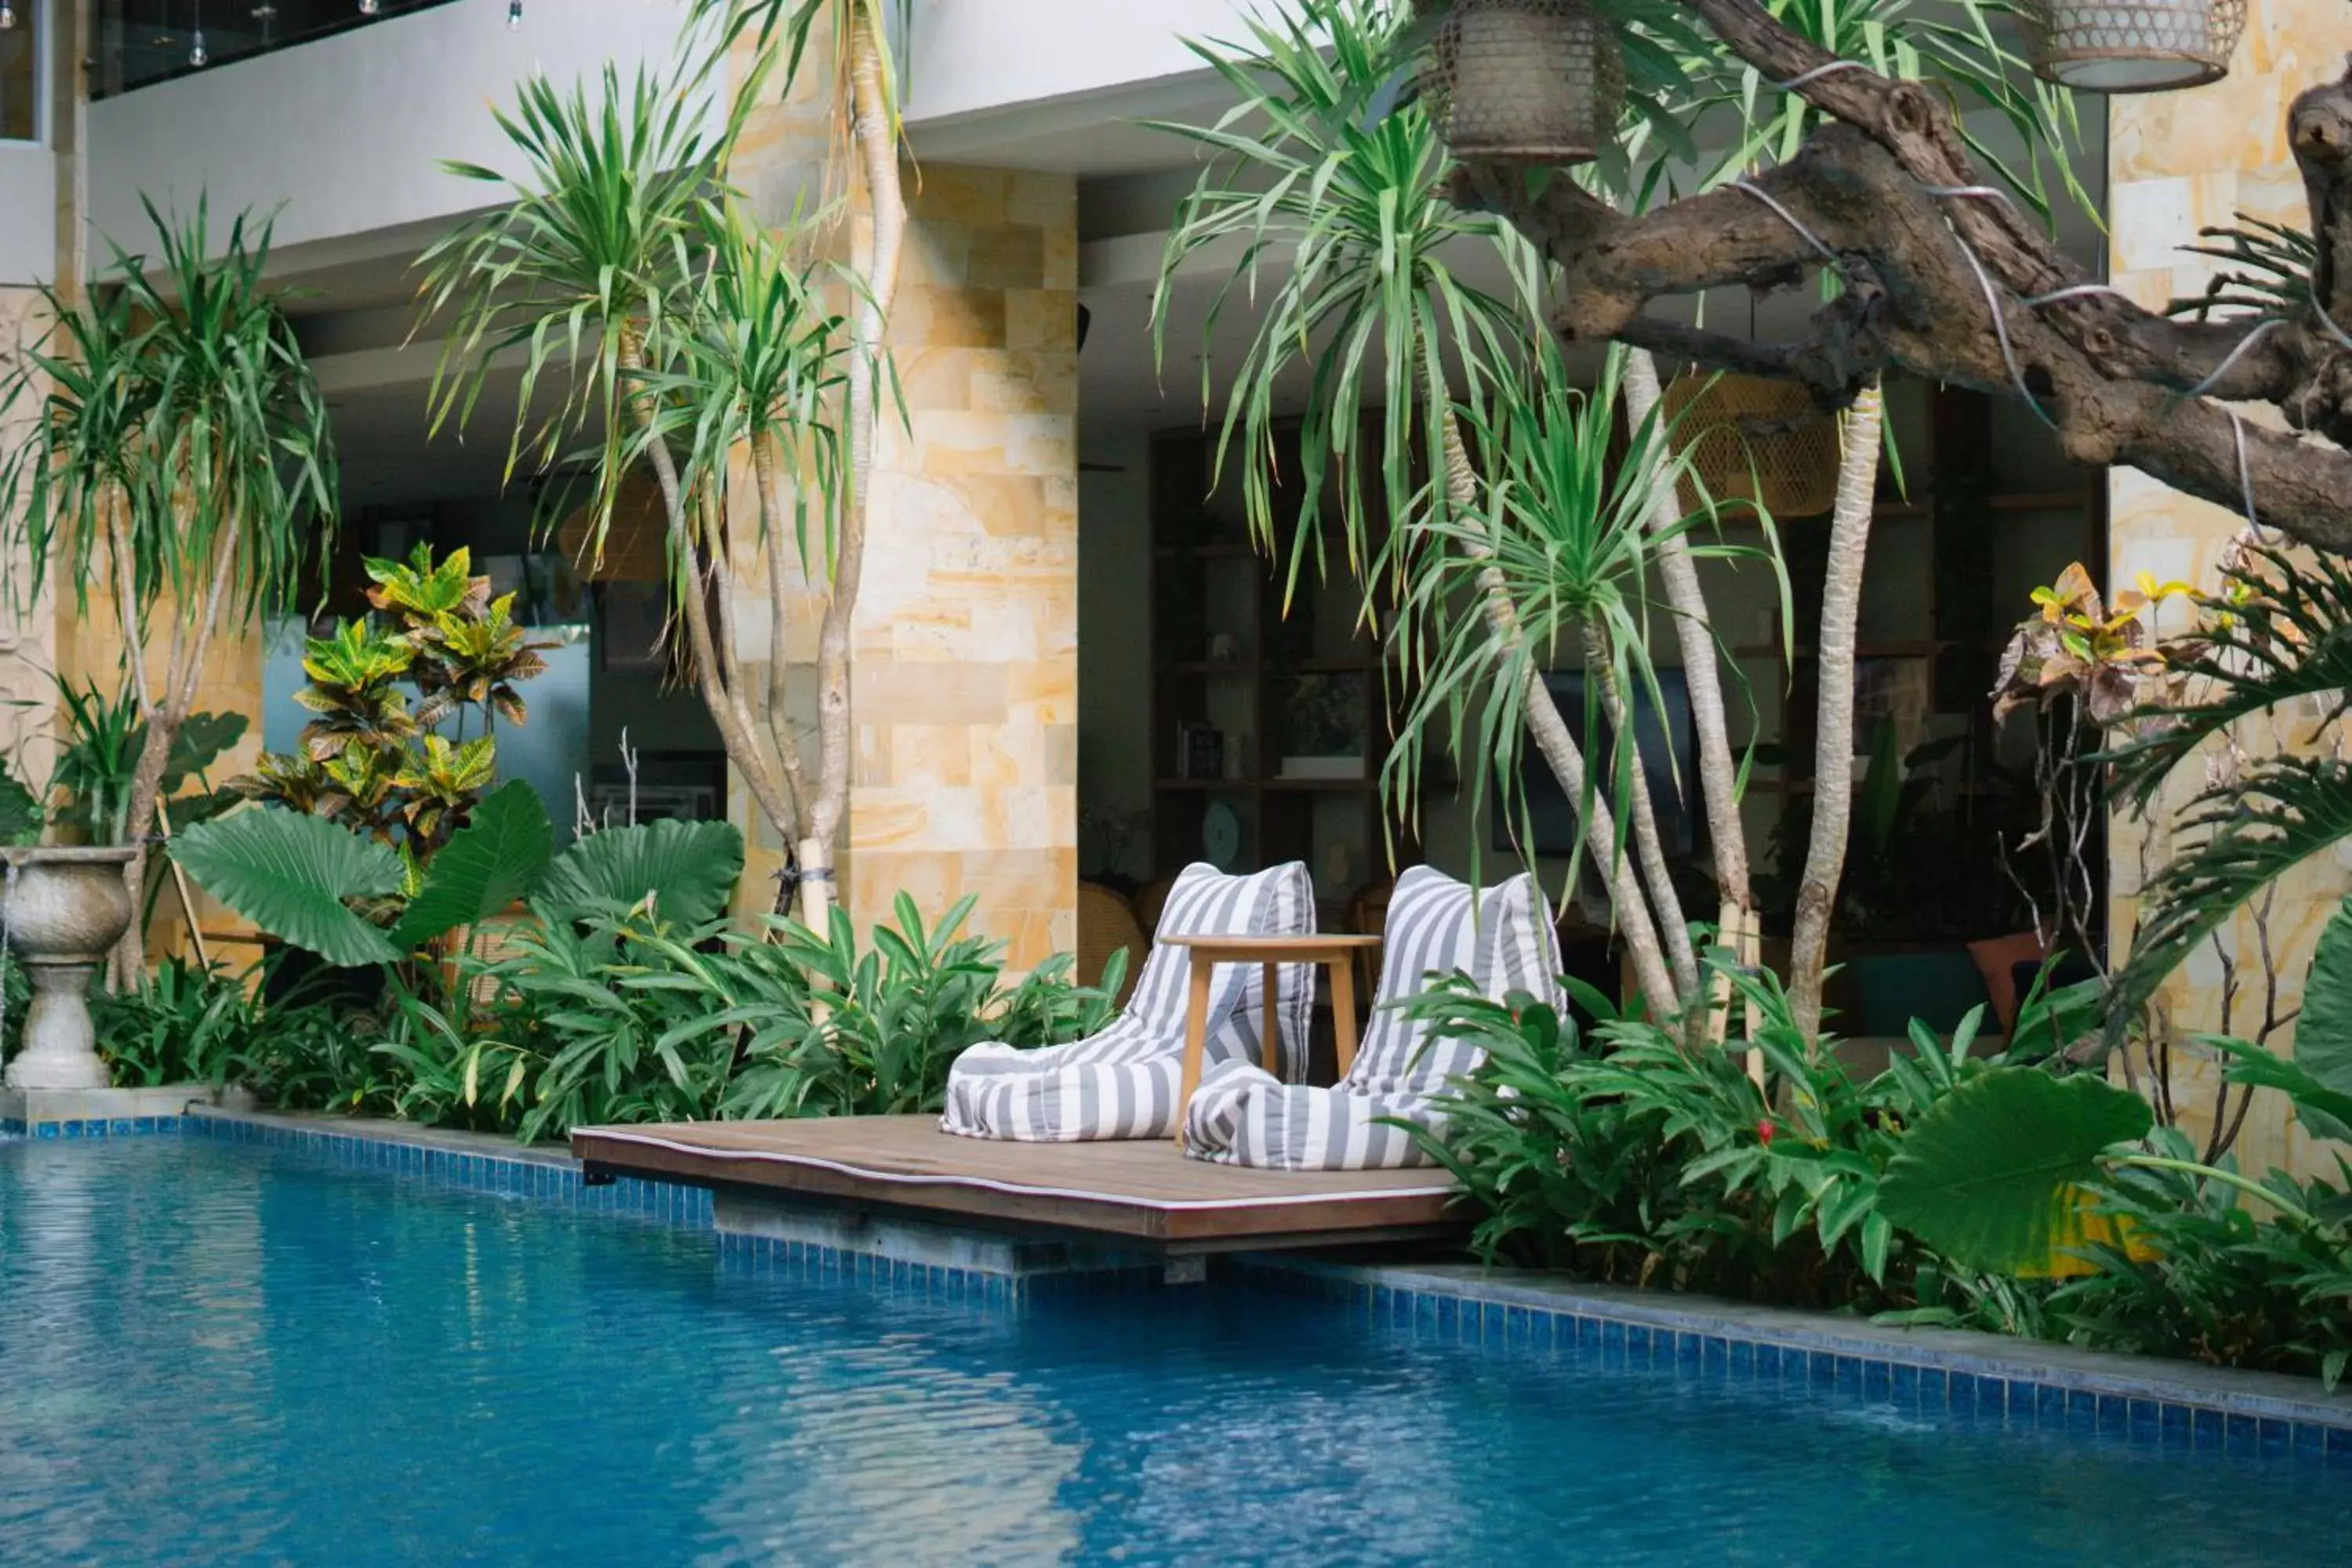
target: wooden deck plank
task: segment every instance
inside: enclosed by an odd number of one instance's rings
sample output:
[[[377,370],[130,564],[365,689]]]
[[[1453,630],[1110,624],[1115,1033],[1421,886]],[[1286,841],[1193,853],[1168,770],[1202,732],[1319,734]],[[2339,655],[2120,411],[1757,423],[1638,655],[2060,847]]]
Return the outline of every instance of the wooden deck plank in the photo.
[[[1190,1160],[1163,1139],[1050,1145],[966,1139],[943,1133],[932,1117],[909,1116],[575,1129],[572,1145],[577,1157],[606,1169],[705,1183],[719,1183],[1008,1223],[1090,1231],[1167,1243],[1234,1241],[1278,1236],[1287,1244],[1445,1228],[1455,1187],[1442,1170],[1290,1173],[1249,1170]]]

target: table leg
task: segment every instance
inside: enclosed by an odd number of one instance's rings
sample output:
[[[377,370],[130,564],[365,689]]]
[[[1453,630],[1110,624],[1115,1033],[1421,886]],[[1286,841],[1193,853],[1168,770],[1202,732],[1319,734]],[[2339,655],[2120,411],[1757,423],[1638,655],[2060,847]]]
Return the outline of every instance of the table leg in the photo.
[[[1269,963],[1263,966],[1264,995],[1262,1012],[1262,1065],[1265,1070],[1278,1079],[1282,1077],[1278,997],[1279,966]]]
[[[1344,1082],[1351,1071],[1357,1050],[1357,1024],[1354,979],[1354,957],[1347,954],[1339,961],[1328,964],[1333,1016],[1336,1064],[1339,1079]]]
[[[1174,1138],[1181,1147],[1184,1138],[1183,1124],[1190,1101],[1199,1086],[1202,1069],[1208,1019],[1207,1016],[1214,965],[1195,954],[1191,963],[1186,1035],[1179,1096],[1176,1107]]]

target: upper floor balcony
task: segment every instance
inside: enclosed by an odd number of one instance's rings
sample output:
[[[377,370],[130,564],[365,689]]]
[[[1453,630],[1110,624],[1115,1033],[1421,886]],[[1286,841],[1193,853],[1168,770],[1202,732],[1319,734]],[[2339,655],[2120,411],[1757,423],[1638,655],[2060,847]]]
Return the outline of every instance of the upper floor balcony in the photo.
[[[484,105],[511,100],[516,81],[535,70],[565,82],[613,63],[625,75],[643,66],[667,69],[681,48],[684,0],[378,0],[366,16],[359,0],[100,0],[89,115],[89,214],[101,231],[127,237],[142,233],[141,194],[187,205],[203,190],[217,210],[276,210],[280,246],[404,235],[482,204],[485,187],[443,171],[445,158],[500,164],[507,147]],[[1172,144],[1131,124],[1142,117],[1198,112],[1216,97],[1182,38],[1234,34],[1243,0],[916,0],[908,43],[909,132],[919,158],[1097,174],[1170,162]]]

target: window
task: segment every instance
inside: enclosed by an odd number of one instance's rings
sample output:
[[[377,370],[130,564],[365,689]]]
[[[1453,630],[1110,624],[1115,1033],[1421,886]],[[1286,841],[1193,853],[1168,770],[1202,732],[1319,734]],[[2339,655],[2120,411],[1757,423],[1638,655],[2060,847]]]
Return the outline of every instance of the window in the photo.
[[[0,32],[0,142],[30,142],[38,140],[40,130],[38,107],[41,90],[39,42],[40,0],[15,0],[4,9],[12,25]]]
[[[373,10],[363,10],[357,0],[97,0],[93,16],[96,67],[90,79],[91,97],[100,99],[359,27],[385,22],[453,2],[449,0],[377,0]]]

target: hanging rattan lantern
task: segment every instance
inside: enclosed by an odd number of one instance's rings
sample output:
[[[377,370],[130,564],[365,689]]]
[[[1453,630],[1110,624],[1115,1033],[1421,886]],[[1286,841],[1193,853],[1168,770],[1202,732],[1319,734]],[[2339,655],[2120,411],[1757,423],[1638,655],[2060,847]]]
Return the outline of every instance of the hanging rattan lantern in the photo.
[[[1716,502],[1752,501],[1778,519],[1801,518],[1828,512],[1834,501],[1840,460],[1840,434],[1836,417],[1819,409],[1808,391],[1795,383],[1730,374],[1691,373],[1676,377],[1664,391],[1664,412],[1674,422],[1673,442]]]
[[[1556,166],[1591,162],[1613,131],[1623,97],[1623,66],[1613,34],[1585,0],[1450,0],[1436,33],[1423,90],[1440,133],[1455,157],[1466,161]]]
[[[2201,86],[2223,78],[2246,21],[2246,0],[2123,0],[2119,3],[2076,3],[2073,0],[2036,0],[2021,7],[2032,38],[2033,69],[2042,78],[2077,90],[2111,94],[2168,90]]]

